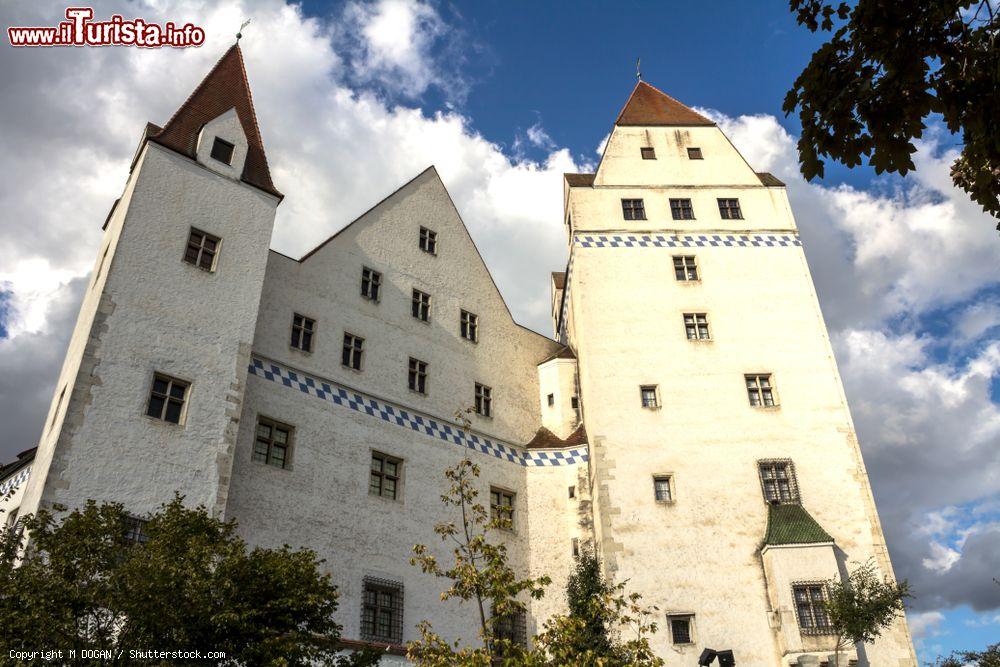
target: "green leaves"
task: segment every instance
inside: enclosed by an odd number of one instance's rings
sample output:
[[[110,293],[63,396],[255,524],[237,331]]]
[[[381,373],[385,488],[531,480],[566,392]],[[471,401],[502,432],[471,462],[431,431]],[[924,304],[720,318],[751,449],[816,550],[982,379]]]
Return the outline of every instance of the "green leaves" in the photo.
[[[904,600],[911,597],[907,581],[899,583],[880,577],[877,568],[871,560],[851,572],[846,582],[836,578],[828,583],[829,598],[825,603],[831,626],[838,636],[836,650],[855,644],[872,642],[904,612]]]
[[[1000,101],[1000,50],[996,41],[1000,26],[1000,14],[993,11],[988,0],[929,0],[917,3],[902,3],[891,0],[858,0],[853,6],[816,0],[789,0],[798,22],[812,32],[831,32],[829,40],[818,48],[787,94],[782,107],[787,116],[797,110],[803,133],[798,143],[801,172],[807,180],[823,176],[823,158],[831,158],[851,168],[865,160],[880,174],[885,172],[905,174],[914,169],[914,140],[922,137],[927,116],[938,113],[951,132],[961,134],[965,146],[952,168],[952,181],[993,216],[1000,218],[1000,135],[994,120]]]

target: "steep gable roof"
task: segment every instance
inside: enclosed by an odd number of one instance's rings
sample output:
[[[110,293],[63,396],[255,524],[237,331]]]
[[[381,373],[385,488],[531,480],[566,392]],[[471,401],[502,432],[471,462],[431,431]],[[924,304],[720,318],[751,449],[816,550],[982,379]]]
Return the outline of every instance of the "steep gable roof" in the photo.
[[[152,134],[154,127],[151,123],[147,127],[150,140],[192,158],[196,157],[198,135],[205,124],[234,108],[248,142],[248,149],[241,180],[279,198],[284,196],[276,190],[272,182],[256,117],[241,51],[238,45],[233,45],[221,58],[161,130]]]
[[[617,126],[714,126],[715,123],[644,81],[639,80],[615,122]]]

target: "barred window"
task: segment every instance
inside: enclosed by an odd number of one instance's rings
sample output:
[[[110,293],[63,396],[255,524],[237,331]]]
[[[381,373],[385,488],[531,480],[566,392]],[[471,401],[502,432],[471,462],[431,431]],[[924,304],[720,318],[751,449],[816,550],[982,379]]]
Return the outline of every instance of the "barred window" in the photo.
[[[669,200],[672,218],[676,220],[689,220],[694,219],[693,207],[691,199],[686,199],[682,198],[676,199],[672,198]]]
[[[432,255],[436,255],[437,244],[436,243],[436,232],[421,226],[419,234],[419,245],[420,249]]]
[[[673,256],[673,265],[675,273],[675,277],[677,281],[695,281],[699,280],[698,272],[695,256]]]
[[[358,336],[345,332],[343,340],[342,361],[343,366],[356,370],[362,369],[364,339]]]
[[[822,583],[805,583],[793,585],[793,594],[800,631],[804,634],[825,634],[833,632],[825,604],[826,598],[826,586]]]
[[[732,198],[719,198],[718,202],[720,213],[722,219],[741,219],[743,218],[738,199]]]
[[[214,159],[231,166],[235,145],[232,143],[215,136],[210,155]]]
[[[689,159],[695,160],[699,160],[703,159],[702,149],[698,147],[688,147],[687,151]]]
[[[621,201],[623,212],[624,220],[645,220],[646,216],[644,208],[644,203],[643,199],[622,199]]]
[[[311,352],[314,333],[315,331],[315,320],[294,312],[293,317],[290,344],[292,348],[307,352]]]
[[[411,312],[413,317],[425,322],[429,322],[430,317],[431,301],[430,295],[419,290],[413,288],[412,295]]]
[[[361,284],[361,295],[365,298],[374,302],[378,302],[380,298],[381,285],[382,281],[382,273],[363,266]]]
[[[759,460],[758,465],[765,501],[772,504],[796,504],[800,502],[793,462],[788,459]]]
[[[754,407],[772,407],[776,405],[774,398],[772,382],[770,374],[749,374],[744,376],[750,405]]]
[[[641,155],[642,159],[647,160],[656,160],[655,149],[652,147],[640,147]]]
[[[687,338],[690,340],[710,340],[708,321],[707,323],[707,314],[703,313],[684,313],[683,317]]]
[[[654,477],[654,494],[656,502],[672,502],[671,481],[671,477],[668,475],[659,475]]]
[[[290,464],[290,455],[292,427],[263,417],[258,417],[256,436],[252,460],[281,468],[288,468]]]
[[[492,388],[475,382],[474,402],[476,414],[487,417],[492,417]]]
[[[403,584],[398,582],[366,576],[363,580],[363,597],[361,627],[361,639],[365,641],[395,644],[401,644],[403,640]]]
[[[146,414],[151,417],[178,425],[182,422],[188,391],[190,384],[184,381],[157,372],[154,376]]]
[[[389,498],[394,500],[398,498],[399,482],[403,460],[373,451],[371,463],[369,494]]]
[[[126,543],[133,544],[142,544],[149,541],[149,535],[144,531],[148,521],[134,516],[127,516],[125,519],[125,530],[123,538]]]
[[[693,616],[689,615],[670,615],[668,618],[670,626],[672,643],[676,645],[691,644],[693,640],[692,626]]]
[[[491,517],[494,519],[500,518],[505,519],[509,522],[508,530],[513,527],[514,517],[514,499],[515,495],[511,492],[501,489],[491,487],[490,491],[491,505]]]
[[[415,391],[422,394],[426,394],[427,372],[427,363],[411,357],[409,360],[408,385],[410,390]]]
[[[184,261],[207,271],[214,271],[220,238],[197,229],[191,227],[188,242],[184,257]]]
[[[519,610],[508,615],[495,617],[493,623],[494,636],[499,640],[507,640],[516,646],[527,647],[526,614],[525,610]]]
[[[657,385],[645,385],[640,387],[641,403],[643,408],[659,408],[658,389]]]
[[[463,338],[472,342],[478,342],[478,315],[461,309],[460,322],[460,333]]]

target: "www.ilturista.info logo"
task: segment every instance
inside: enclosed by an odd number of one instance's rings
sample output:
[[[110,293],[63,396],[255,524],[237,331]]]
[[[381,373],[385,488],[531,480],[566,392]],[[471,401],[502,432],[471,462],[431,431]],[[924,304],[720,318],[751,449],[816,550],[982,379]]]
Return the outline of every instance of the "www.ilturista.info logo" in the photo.
[[[166,46],[180,48],[202,46],[206,37],[203,29],[190,23],[179,26],[172,21],[161,25],[138,18],[127,20],[120,15],[113,15],[108,21],[92,21],[94,13],[91,7],[70,7],[65,10],[66,20],[53,27],[28,27],[14,26],[6,28],[10,44],[15,47],[96,46],[134,46],[148,48],[157,48]]]

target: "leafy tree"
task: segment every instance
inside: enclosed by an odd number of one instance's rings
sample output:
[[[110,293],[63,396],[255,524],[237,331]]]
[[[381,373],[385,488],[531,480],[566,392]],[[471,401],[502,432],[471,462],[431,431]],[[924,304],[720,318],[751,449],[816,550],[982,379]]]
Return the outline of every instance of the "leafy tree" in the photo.
[[[967,665],[974,665],[977,667],[1000,667],[1000,643],[996,643],[988,646],[983,652],[971,651],[964,651],[952,653],[949,657],[935,663],[936,667],[963,667]]]
[[[567,581],[566,596],[570,619],[580,619],[582,626],[581,630],[576,636],[577,642],[569,648],[581,654],[590,651],[598,655],[610,655],[612,651],[612,643],[609,636],[611,621],[607,614],[599,612],[606,611],[601,605],[596,610],[594,602],[613,592],[614,588],[606,582],[602,573],[600,560],[591,550],[584,549],[576,560],[575,569]]]
[[[876,172],[906,173],[913,169],[914,139],[921,138],[929,114],[940,114],[949,130],[962,135],[964,146],[951,171],[952,180],[988,213],[1000,218],[1000,134],[994,121],[1000,104],[1000,49],[997,42],[1000,25],[1000,8],[995,0],[923,0],[914,3],[895,0],[857,0],[852,3],[822,0],[789,0],[798,22],[810,31],[830,33],[829,40],[817,49],[785,98],[783,108],[787,115],[798,109],[802,132],[798,145],[802,174],[808,179],[824,175],[823,155],[853,168],[867,155]]]
[[[875,564],[870,560],[850,573],[847,582],[836,578],[828,582],[829,599],[825,603],[831,626],[836,634],[835,655],[840,666],[840,651],[858,643],[871,643],[904,612],[904,599],[911,597],[907,581],[898,583],[885,578],[880,578]]]
[[[338,594],[328,574],[320,573],[322,562],[311,550],[249,548],[236,534],[235,521],[224,522],[209,516],[204,507],[186,509],[178,496],[150,517],[139,536],[121,504],[92,502],[59,518],[45,510],[21,519],[0,534],[0,644],[7,649],[36,649],[40,647],[76,651],[75,665],[98,664],[79,657],[82,649],[124,651],[117,659],[100,664],[130,664],[129,650],[224,652],[226,657],[215,664],[258,665],[334,664],[341,667],[377,664],[378,656],[371,650],[337,657],[341,628],[333,619]]]

